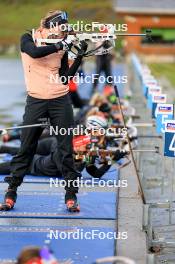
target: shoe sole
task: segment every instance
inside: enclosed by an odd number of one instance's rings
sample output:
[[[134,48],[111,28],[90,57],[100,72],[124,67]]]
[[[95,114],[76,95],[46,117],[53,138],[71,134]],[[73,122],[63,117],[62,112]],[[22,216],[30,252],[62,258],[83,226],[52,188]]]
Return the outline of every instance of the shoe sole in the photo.
[[[80,207],[75,207],[77,208],[68,208],[66,209],[70,212],[80,212]]]

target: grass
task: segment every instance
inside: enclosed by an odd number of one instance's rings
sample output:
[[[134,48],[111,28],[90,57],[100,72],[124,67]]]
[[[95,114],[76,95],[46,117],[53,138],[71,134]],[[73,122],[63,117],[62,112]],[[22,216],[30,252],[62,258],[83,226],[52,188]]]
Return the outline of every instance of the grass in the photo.
[[[15,52],[8,54],[10,53],[0,53],[0,59],[16,59],[20,58],[20,53],[15,51]]]
[[[154,76],[160,78],[158,77],[164,76],[170,81],[171,85],[175,88],[175,63],[150,63],[149,66]]]
[[[111,23],[116,23],[116,15],[112,8],[111,1],[109,0],[98,1],[90,0],[36,0],[0,0],[0,45],[18,44],[20,36],[26,29],[37,28],[40,20],[48,11],[53,10],[65,10],[68,12],[70,19],[70,23],[76,20],[83,20],[87,22],[94,21],[98,22]]]

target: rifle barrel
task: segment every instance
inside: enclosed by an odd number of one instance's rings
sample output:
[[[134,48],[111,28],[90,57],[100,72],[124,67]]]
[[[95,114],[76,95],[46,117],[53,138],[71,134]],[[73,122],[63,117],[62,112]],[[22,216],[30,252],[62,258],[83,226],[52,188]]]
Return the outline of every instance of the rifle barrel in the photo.
[[[137,33],[139,34],[135,33],[118,33],[114,35],[119,36],[148,36],[148,34],[144,33]]]

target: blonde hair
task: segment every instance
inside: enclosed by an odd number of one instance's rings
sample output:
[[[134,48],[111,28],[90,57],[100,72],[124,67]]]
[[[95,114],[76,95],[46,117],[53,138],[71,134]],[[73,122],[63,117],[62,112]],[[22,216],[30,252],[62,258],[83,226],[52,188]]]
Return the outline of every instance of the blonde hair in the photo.
[[[86,115],[86,118],[92,115],[97,115],[98,111],[99,113],[99,108],[94,106],[94,107],[90,109]]]
[[[49,11],[44,18],[41,19],[40,24],[41,27],[45,27],[46,24],[48,20],[52,17],[61,13],[63,11],[57,10],[53,11]]]
[[[20,254],[17,260],[17,264],[24,264],[31,260],[31,259],[35,259],[35,260],[39,258],[40,258],[40,248],[38,247],[27,247],[23,249]]]
[[[97,92],[92,96],[92,97],[89,103],[90,106],[98,106],[103,102],[106,100],[105,96]]]

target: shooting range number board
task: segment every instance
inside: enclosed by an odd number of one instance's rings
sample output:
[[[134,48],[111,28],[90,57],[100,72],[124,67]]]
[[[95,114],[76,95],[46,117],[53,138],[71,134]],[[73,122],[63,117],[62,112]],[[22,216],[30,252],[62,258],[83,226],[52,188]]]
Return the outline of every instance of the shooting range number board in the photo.
[[[155,111],[157,107],[157,104],[160,103],[166,103],[167,99],[167,95],[165,94],[153,94],[152,97],[152,118],[155,118]]]
[[[174,105],[172,104],[160,104],[158,103],[155,111],[156,123],[156,130],[158,134],[163,133],[165,133],[165,121],[170,120],[172,120],[174,117]]]
[[[162,88],[159,86],[154,86],[152,85],[148,87],[147,102],[147,107],[150,109],[152,109],[152,106],[153,102],[152,102],[154,94],[155,95],[160,95],[162,91]]]
[[[175,157],[175,120],[167,120],[169,121],[165,121],[165,130],[164,147],[164,156],[171,157]]]
[[[149,87],[156,87],[157,86],[157,82],[154,78],[154,77],[149,76],[149,77],[144,78],[142,85],[142,88],[144,96],[147,98],[148,94],[148,91]]]

